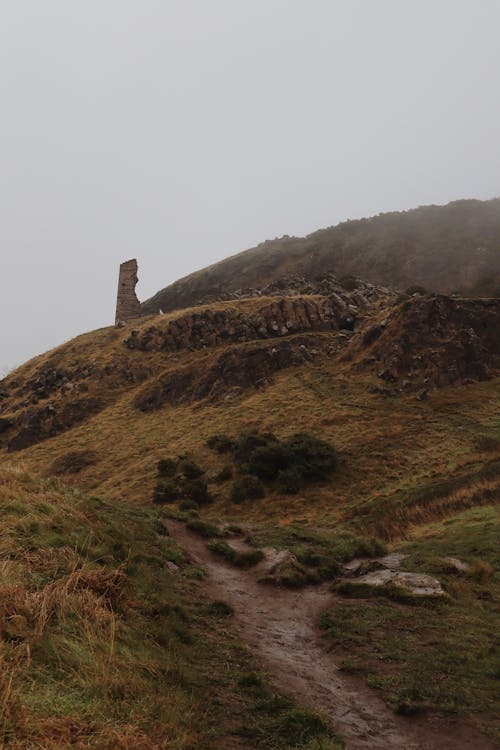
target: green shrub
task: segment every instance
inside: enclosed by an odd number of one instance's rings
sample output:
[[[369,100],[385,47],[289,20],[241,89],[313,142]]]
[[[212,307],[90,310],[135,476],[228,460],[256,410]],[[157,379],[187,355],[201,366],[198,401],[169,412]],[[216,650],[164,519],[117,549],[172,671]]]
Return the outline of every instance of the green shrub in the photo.
[[[161,459],[157,465],[158,475],[161,477],[174,477],[176,473],[177,467],[177,462],[171,459]]]
[[[225,541],[218,539],[208,543],[208,548],[213,552],[227,560],[238,567],[245,568],[254,566],[264,558],[264,554],[262,550],[258,549],[247,551],[239,551],[232,547]]]
[[[184,499],[179,505],[180,510],[185,512],[186,511],[196,510],[199,508],[199,504],[194,500],[190,499]]]
[[[234,441],[226,434],[216,434],[207,439],[207,446],[213,450],[220,454],[226,453],[232,451],[235,445]]]
[[[248,461],[253,451],[258,448],[277,442],[277,439],[273,433],[260,433],[253,429],[252,431],[244,432],[239,435],[234,447],[234,454],[238,463],[242,463]]]
[[[271,482],[278,480],[283,492],[290,494],[298,492],[302,481],[314,481],[325,479],[337,466],[338,461],[336,452],[332,444],[306,433],[299,433],[281,442],[272,434],[261,434],[248,432],[238,440],[236,455],[242,471],[246,474],[255,476],[264,481]]]
[[[246,475],[237,479],[234,483],[231,490],[231,499],[233,503],[238,504],[248,499],[259,499],[265,496],[265,489],[258,477]]]
[[[153,503],[171,503],[177,501],[180,495],[178,484],[173,478],[163,478],[156,485],[153,496]]]
[[[190,530],[195,532],[206,538],[219,537],[223,536],[223,533],[221,529],[215,525],[204,521],[200,519],[193,519],[188,521],[186,525]]]
[[[205,471],[194,461],[190,459],[183,459],[180,464],[180,468],[183,474],[186,479],[196,479],[204,475]]]
[[[301,479],[299,471],[294,467],[290,467],[279,471],[277,479],[277,487],[280,492],[289,495],[294,495],[298,493],[300,489]]]
[[[338,460],[335,448],[327,442],[306,433],[298,433],[286,442],[293,456],[292,464],[300,474],[302,478],[310,480],[319,480],[324,479],[337,468]]]
[[[277,478],[279,472],[288,468],[293,458],[286,443],[280,443],[277,441],[252,449],[248,456],[248,460],[245,467],[248,473],[256,476],[263,480],[271,481]]]
[[[207,605],[207,614],[218,617],[226,617],[231,616],[234,612],[233,608],[225,602],[220,600],[216,600]]]
[[[198,478],[194,479],[186,480],[182,483],[182,494],[184,498],[195,502],[200,505],[206,504],[210,502],[210,497],[207,483],[203,479]]]

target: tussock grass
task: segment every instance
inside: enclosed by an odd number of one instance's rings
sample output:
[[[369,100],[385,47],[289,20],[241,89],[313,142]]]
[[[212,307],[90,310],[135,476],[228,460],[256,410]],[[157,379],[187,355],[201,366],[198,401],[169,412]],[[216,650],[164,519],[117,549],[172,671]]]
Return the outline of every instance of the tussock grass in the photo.
[[[252,699],[232,681],[224,678],[225,665],[246,665],[253,668],[248,655],[242,655],[233,637],[217,624],[232,613],[224,602],[205,603],[197,591],[200,570],[191,567],[169,537],[158,533],[160,527],[157,512],[87,496],[54,480],[35,481],[21,471],[0,468],[0,724],[0,746],[16,750],[80,748],[91,746],[107,749],[184,750],[201,747],[212,750],[224,746],[226,727],[231,721],[227,708],[234,703],[234,714],[253,709]],[[262,731],[262,748],[275,748],[270,724]],[[174,574],[166,564],[170,559],[182,567]]]

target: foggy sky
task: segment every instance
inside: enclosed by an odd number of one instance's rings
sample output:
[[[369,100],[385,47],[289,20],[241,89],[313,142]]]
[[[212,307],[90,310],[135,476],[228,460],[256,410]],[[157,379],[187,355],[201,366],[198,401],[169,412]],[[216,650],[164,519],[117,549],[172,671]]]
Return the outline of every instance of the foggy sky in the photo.
[[[345,219],[467,197],[487,199],[500,194],[499,2],[495,0],[38,0],[3,0],[0,4],[0,244],[2,265],[0,304],[0,367],[12,366],[75,335],[113,322],[119,262],[136,256],[139,261],[139,298],[145,299],[180,276],[274,236],[304,234]]]

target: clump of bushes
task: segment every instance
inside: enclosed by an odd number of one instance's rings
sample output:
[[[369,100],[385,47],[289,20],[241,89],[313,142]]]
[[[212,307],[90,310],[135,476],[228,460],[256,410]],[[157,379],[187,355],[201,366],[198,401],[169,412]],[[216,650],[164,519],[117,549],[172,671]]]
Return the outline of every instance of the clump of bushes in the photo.
[[[263,481],[274,481],[280,479],[283,489],[289,487],[292,492],[297,492],[303,481],[316,481],[325,479],[337,468],[338,462],[336,451],[332,445],[325,441],[306,433],[299,433],[281,442],[274,436],[260,436],[258,443],[253,435],[251,440],[245,439],[245,451],[240,450],[239,455],[242,468],[249,474],[256,476]]]
[[[207,482],[202,478],[205,473],[194,461],[188,458],[182,458],[179,462],[172,459],[162,459],[157,463],[158,480],[153,493],[153,502],[161,504],[166,503],[171,503],[181,500],[181,510],[196,510],[199,506],[211,502]]]
[[[253,430],[242,433],[234,440],[225,435],[214,435],[207,443],[218,452],[231,452],[239,474],[231,489],[231,498],[234,503],[240,503],[248,499],[259,499],[265,496],[265,484],[272,484],[280,492],[291,495],[298,493],[304,484],[326,479],[337,468],[338,460],[335,448],[327,442],[306,433],[298,433],[284,440],[280,440],[272,433]],[[215,481],[226,481],[232,477],[232,466],[226,465],[215,477]]]
[[[205,474],[205,471],[194,461],[188,458],[185,458],[180,463],[180,469],[185,478],[191,480],[197,479]]]

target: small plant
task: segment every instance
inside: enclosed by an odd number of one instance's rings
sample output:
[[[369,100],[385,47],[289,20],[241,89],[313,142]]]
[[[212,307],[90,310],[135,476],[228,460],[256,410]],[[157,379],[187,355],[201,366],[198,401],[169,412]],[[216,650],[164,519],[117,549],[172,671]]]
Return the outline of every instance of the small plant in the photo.
[[[238,504],[249,499],[259,499],[265,496],[265,490],[263,485],[259,478],[251,475],[247,475],[239,478],[233,484],[231,491],[231,499],[233,503]]]
[[[205,471],[194,461],[190,459],[186,458],[180,462],[180,469],[182,473],[186,479],[197,479],[205,474]]]
[[[199,507],[199,504],[195,501],[191,499],[185,499],[180,502],[179,507],[180,510],[185,512],[190,511],[197,511]]]
[[[295,495],[300,491],[301,479],[299,471],[294,467],[290,467],[279,471],[277,479],[277,489],[284,494],[291,495]]]
[[[155,488],[153,496],[153,502],[158,504],[167,503],[172,503],[179,499],[180,494],[177,482],[171,478],[165,478],[158,481]]]
[[[235,443],[228,435],[224,434],[216,434],[207,439],[207,446],[213,450],[220,454],[227,453],[233,450]]]
[[[182,496],[188,500],[193,501],[199,505],[209,504],[210,500],[210,495],[209,495],[207,482],[199,478],[186,480],[182,483],[181,488]]]
[[[204,521],[200,519],[193,519],[188,521],[186,525],[190,530],[195,532],[206,538],[220,537],[224,535],[220,528],[214,524],[209,523]]]
[[[218,539],[219,540],[214,540],[208,544],[208,547],[211,551],[227,560],[238,567],[245,568],[254,566],[264,558],[264,554],[262,550],[258,549],[247,551],[239,551],[232,547],[225,541]]]
[[[230,605],[225,602],[220,600],[217,600],[210,603],[207,607],[207,614],[212,616],[221,617],[226,617],[230,616],[234,614],[234,610]]]
[[[170,478],[175,476],[177,468],[177,462],[172,459],[161,459],[157,465],[158,475],[163,478],[168,477]]]

